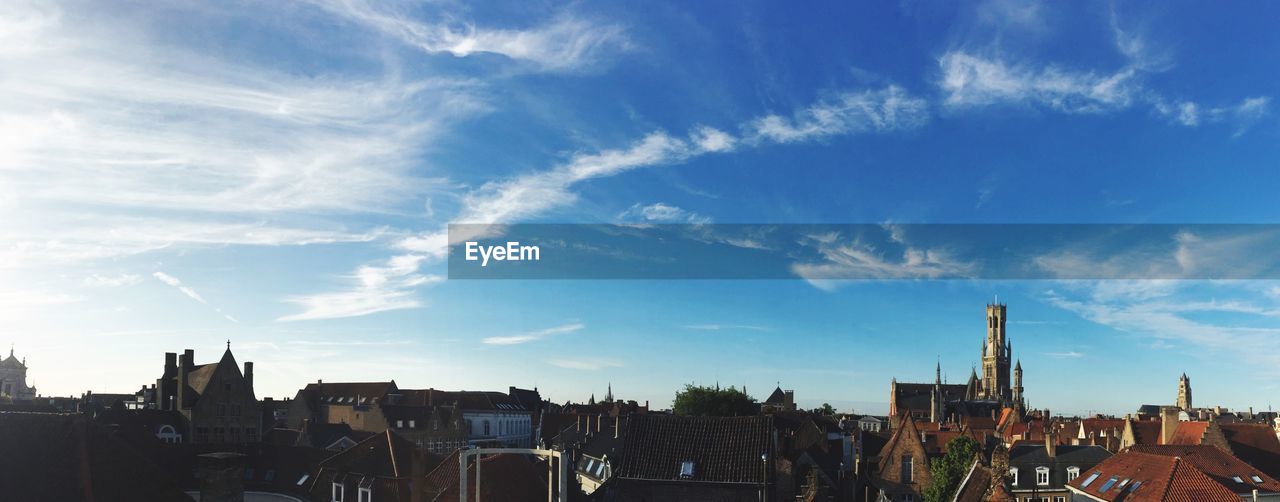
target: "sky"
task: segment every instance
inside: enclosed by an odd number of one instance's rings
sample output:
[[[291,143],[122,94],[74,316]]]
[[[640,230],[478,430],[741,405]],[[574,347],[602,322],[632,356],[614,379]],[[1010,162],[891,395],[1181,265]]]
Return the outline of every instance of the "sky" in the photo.
[[[228,340],[238,361],[254,361],[258,396],[289,397],[308,382],[395,380],[400,387],[487,390],[535,386],[553,402],[601,397],[611,383],[615,395],[664,408],[684,383],[735,385],[762,399],[779,384],[809,408],[828,402],[845,412],[885,413],[890,379],[931,382],[937,362],[952,383],[962,383],[978,360],[987,301],[1008,303],[1009,331],[1031,406],[1069,414],[1132,412],[1139,405],[1173,403],[1180,373],[1191,377],[1197,405],[1265,409],[1280,402],[1280,282],[1267,280],[868,280],[826,285],[804,280],[449,280],[445,261],[449,223],[1124,223],[1276,223],[1280,121],[1274,102],[1280,67],[1278,4],[978,1],[822,2],[799,7],[769,2],[374,2],[331,0],[283,2],[85,2],[17,0],[0,11],[0,334],[30,366],[29,381],[44,395],[134,391],[159,377],[164,353],[195,349],[197,362],[216,361]],[[1248,264],[1257,253],[1181,233],[1163,252],[1179,265],[1201,258]],[[923,255],[909,252],[857,248],[856,258],[887,267],[913,267]],[[1093,252],[1070,266],[1138,267]]]

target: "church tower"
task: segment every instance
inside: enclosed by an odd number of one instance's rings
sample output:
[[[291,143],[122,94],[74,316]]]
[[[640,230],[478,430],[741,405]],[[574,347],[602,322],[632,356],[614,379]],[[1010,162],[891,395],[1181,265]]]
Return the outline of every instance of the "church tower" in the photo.
[[[1019,360],[1016,364],[1013,373],[1012,402],[1014,406],[1026,408],[1023,399],[1023,391],[1022,378],[1023,372]]]
[[[1184,372],[1179,381],[1177,404],[1178,408],[1184,411],[1190,411],[1192,408],[1192,394],[1190,380]]]
[[[986,305],[987,334],[983,349],[982,366],[983,364],[982,397],[989,400],[1005,401],[1011,398],[1010,379],[1010,368],[1011,348],[1006,336],[1006,305],[998,303]]]

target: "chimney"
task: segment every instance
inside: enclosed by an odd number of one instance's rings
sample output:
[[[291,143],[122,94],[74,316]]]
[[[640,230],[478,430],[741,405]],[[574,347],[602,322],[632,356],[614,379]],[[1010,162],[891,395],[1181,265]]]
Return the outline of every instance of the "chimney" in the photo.
[[[596,428],[596,432],[600,432],[601,428],[601,423],[603,415],[604,414],[601,414],[597,416]]]
[[[156,397],[156,401],[160,409],[172,409],[173,395],[176,386],[173,379],[177,376],[177,354],[169,352],[165,354],[165,364],[163,373],[158,386],[158,394]]]
[[[616,440],[619,436],[620,426],[620,415],[615,415],[615,433],[614,437]]]
[[[1049,458],[1051,459],[1056,456],[1056,442],[1057,432],[1051,429],[1046,431],[1044,435],[1046,451]]]
[[[189,374],[194,364],[194,351],[191,349],[186,349],[181,357],[180,364],[178,371],[178,377],[176,395],[176,402],[175,409],[180,410],[185,408],[189,399],[187,390],[189,382]]]
[[[253,362],[244,362],[244,379],[249,390],[253,390]]]
[[[1173,407],[1160,407],[1161,425],[1160,444],[1169,444],[1179,424],[1178,415],[1178,409]]]

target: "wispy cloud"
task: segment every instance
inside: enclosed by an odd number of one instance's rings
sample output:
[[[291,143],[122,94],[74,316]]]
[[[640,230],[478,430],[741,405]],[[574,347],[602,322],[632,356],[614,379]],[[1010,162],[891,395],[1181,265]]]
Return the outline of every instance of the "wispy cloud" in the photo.
[[[136,284],[142,281],[142,276],[135,274],[122,273],[113,275],[104,275],[95,273],[88,276],[83,281],[84,285],[91,287],[100,287],[105,288],[126,286]]]
[[[184,285],[182,281],[175,277],[160,271],[153,272],[153,277],[165,284],[173,287],[186,296],[195,301],[201,304],[209,306],[217,313],[231,322],[239,322],[236,318],[223,312],[220,308],[211,306],[207,300],[189,286]]]
[[[673,223],[706,224],[712,222],[712,218],[665,203],[658,202],[653,204],[643,206],[639,204],[634,205],[618,215],[617,219],[624,221],[638,221],[660,223]]]
[[[685,329],[709,331],[734,330],[767,331],[772,331],[772,328],[766,326],[735,324],[695,324],[693,325],[685,325],[681,327]]]
[[[616,368],[625,366],[622,362],[615,359],[603,358],[579,359],[569,359],[560,358],[547,361],[550,365],[566,369],[589,371],[597,371],[609,368]]]
[[[1075,351],[1068,351],[1066,352],[1050,352],[1044,353],[1044,355],[1052,358],[1061,359],[1071,359],[1084,357],[1086,355],[1084,353]]]
[[[552,336],[576,332],[585,328],[585,324],[579,323],[572,323],[510,336],[498,336],[483,338],[482,343],[489,345],[514,345],[527,343],[544,339]]]
[[[88,5],[64,9],[56,2],[17,2],[0,12],[0,25],[14,28],[1,35],[0,58],[8,72],[23,78],[0,80],[0,182],[3,205],[25,208],[30,220],[3,225],[3,266],[112,258],[178,246],[213,244],[279,245],[364,240],[366,231],[346,231],[340,215],[394,212],[407,200],[436,189],[444,181],[414,173],[413,168],[442,125],[487,112],[471,78],[404,79],[396,67],[372,76],[280,70],[275,64],[259,65],[190,45],[156,42],[152,35],[167,23],[158,14],[111,18],[111,22],[86,22],[86,17],[109,15]],[[275,17],[261,16],[247,21],[269,25]]]
[[[444,276],[419,273],[419,266],[426,257],[419,255],[400,255],[391,258],[380,264],[360,266],[349,279],[356,287],[342,291],[287,297],[285,301],[303,307],[300,312],[280,317],[277,321],[295,321],[340,318],[358,316],[392,310],[421,307],[422,303],[415,291],[421,286],[439,283],[444,280]]]
[[[806,236],[800,244],[814,248],[821,257],[821,261],[808,261],[795,263],[790,267],[795,274],[821,289],[833,290],[845,280],[854,279],[894,280],[903,279],[929,279],[967,277],[976,272],[976,264],[956,257],[946,249],[923,248],[909,245],[899,231],[895,232],[891,224],[886,229],[901,249],[882,250],[855,237],[843,237],[834,232]]]
[[[477,26],[470,22],[457,22],[449,17],[437,22],[424,21],[397,10],[391,2],[372,3],[361,0],[315,0],[316,4],[346,20],[366,26],[403,43],[431,54],[447,53],[457,57],[464,57],[476,54],[497,54],[514,60],[531,62],[541,70],[579,70],[599,63],[606,54],[627,49],[631,43],[623,27],[614,23],[594,21],[564,13],[543,24],[519,29],[503,29]]]

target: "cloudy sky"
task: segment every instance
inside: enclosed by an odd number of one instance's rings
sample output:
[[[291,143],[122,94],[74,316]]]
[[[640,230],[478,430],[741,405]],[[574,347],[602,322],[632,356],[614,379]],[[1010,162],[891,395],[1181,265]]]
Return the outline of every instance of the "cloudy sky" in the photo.
[[[333,0],[286,2],[18,2],[0,11],[0,342],[14,343],[40,393],[129,392],[157,378],[165,352],[194,348],[199,361],[215,360],[229,338],[238,359],[256,361],[258,395],[286,397],[310,380],[395,380],[400,386],[496,390],[535,385],[556,402],[602,394],[608,381],[618,395],[665,406],[682,382],[736,384],[763,398],[779,381],[804,404],[885,412],[889,379],[928,381],[939,359],[950,381],[961,382],[978,358],[984,304],[997,294],[1010,308],[1010,335],[1025,370],[1030,404],[1070,413],[1130,411],[1140,404],[1173,402],[1178,374],[1189,373],[1198,404],[1267,408],[1280,389],[1280,284],[1267,281],[865,281],[834,287],[803,280],[722,281],[449,281],[444,264],[447,223],[584,222],[747,223],[1274,223],[1280,186],[1276,92],[1279,5],[1229,8],[1185,1],[1165,4],[905,1],[795,7],[753,2],[573,3],[372,2]],[[1193,263],[1197,252],[1249,264],[1238,248],[1183,234],[1165,250],[1175,263]],[[852,259],[910,267],[929,255],[857,249]],[[1055,253],[1061,267],[1126,266],[1103,255]]]

